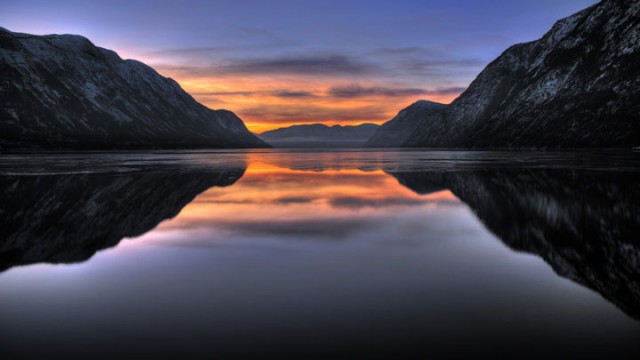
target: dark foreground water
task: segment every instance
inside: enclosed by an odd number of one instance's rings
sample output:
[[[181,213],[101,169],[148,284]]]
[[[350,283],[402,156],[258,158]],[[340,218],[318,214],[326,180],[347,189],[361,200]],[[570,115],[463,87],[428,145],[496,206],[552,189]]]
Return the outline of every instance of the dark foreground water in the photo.
[[[124,154],[2,154],[0,160],[0,358],[210,358],[410,358],[511,355],[521,358],[565,358],[569,354],[582,357],[619,358],[640,356],[640,153],[534,153],[411,151],[363,152],[263,151],[259,152],[201,152]]]

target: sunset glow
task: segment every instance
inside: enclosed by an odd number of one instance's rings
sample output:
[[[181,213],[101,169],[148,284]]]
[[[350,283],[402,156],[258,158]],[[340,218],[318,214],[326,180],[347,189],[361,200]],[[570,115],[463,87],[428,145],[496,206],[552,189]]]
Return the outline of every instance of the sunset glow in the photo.
[[[349,89],[351,85],[349,81],[338,79],[316,79],[305,76],[296,77],[285,75],[271,77],[259,75],[251,76],[225,76],[221,74],[216,77],[187,72],[158,64],[155,68],[163,75],[177,80],[185,90],[191,94],[196,100],[213,109],[233,109],[245,122],[250,130],[257,133],[301,123],[323,123],[327,125],[355,125],[363,123],[371,123],[382,124],[395,116],[399,109],[406,107],[418,99],[415,94],[385,94],[375,93],[375,89],[384,87],[376,85],[357,86],[364,89],[374,89],[370,94],[354,96],[340,96],[335,94],[335,89]],[[444,103],[448,103],[458,96],[462,88],[444,89],[441,94],[426,96],[430,100]],[[156,60],[149,58],[147,63],[154,64]]]
[[[14,31],[36,34],[67,33],[83,35],[99,46],[115,50],[121,57],[139,60],[151,66],[164,76],[173,78],[198,101],[213,109],[229,109],[242,118],[249,129],[257,133],[294,124],[311,123],[354,125],[367,122],[380,124],[394,117],[400,110],[421,99],[449,103],[461,93],[487,64],[511,44],[537,39],[559,18],[591,4],[596,0],[517,2],[511,3],[437,0],[420,2],[362,1],[286,1],[275,2],[236,1],[194,2],[186,6],[170,1],[155,1],[152,12],[143,1],[80,2],[73,0],[57,2],[8,0],[0,3],[0,25]]]
[[[0,306],[1,360],[24,359],[409,359],[493,357],[536,359],[639,359],[640,319],[640,86],[640,0],[54,0],[0,0]]]

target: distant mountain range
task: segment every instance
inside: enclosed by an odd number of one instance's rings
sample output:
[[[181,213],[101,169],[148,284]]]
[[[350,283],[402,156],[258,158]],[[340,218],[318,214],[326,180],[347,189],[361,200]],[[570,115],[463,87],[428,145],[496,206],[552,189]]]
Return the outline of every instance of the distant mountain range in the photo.
[[[94,46],[87,38],[74,35],[54,35],[38,36],[11,32],[0,28],[0,120],[0,148],[20,147],[113,149],[128,148],[177,148],[264,147],[269,146],[251,133],[234,113],[224,110],[212,110],[198,103],[173,80],[160,75],[150,67],[138,61],[121,59],[115,52]]]
[[[270,144],[276,147],[362,147],[379,126],[375,124],[368,123],[355,126],[343,126],[339,125],[329,126],[322,124],[296,125],[289,127],[268,131],[260,134],[261,138]]]
[[[403,110],[396,117],[376,131],[366,145],[374,147],[456,147],[479,148],[540,147],[620,147],[629,148],[640,145],[640,1],[604,0],[597,4],[560,21],[539,40],[513,46],[485,68],[461,96],[447,106],[420,101]]]

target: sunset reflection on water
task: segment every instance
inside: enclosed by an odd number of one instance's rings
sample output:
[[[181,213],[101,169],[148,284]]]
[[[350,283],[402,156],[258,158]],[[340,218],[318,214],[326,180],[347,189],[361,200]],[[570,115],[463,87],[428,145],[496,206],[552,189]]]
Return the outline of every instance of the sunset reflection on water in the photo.
[[[0,350],[0,355],[54,353],[70,338],[88,357],[163,354],[228,355],[233,358],[257,356],[333,358],[337,355],[406,354],[523,354],[535,350],[541,357],[549,349],[572,352],[577,345],[593,354],[638,354],[640,307],[637,234],[640,229],[640,160],[635,154],[523,153],[447,151],[378,151],[263,150],[251,151],[66,154],[9,155],[0,160],[4,193],[0,271],[0,332],[12,347]]]
[[[177,217],[160,225],[149,237],[168,231],[183,231],[197,233],[207,229],[212,242],[220,241],[236,233],[245,233],[253,231],[253,235],[278,235],[290,238],[306,236],[324,237],[331,239],[345,237],[344,233],[333,231],[336,224],[371,222],[375,219],[382,219],[419,209],[426,211],[445,211],[448,207],[461,205],[459,201],[449,190],[441,190],[428,194],[420,195],[399,184],[397,180],[380,169],[364,170],[350,167],[325,169],[292,169],[266,161],[264,156],[253,154],[248,157],[248,167],[244,174],[233,186],[209,188],[183,209]]]

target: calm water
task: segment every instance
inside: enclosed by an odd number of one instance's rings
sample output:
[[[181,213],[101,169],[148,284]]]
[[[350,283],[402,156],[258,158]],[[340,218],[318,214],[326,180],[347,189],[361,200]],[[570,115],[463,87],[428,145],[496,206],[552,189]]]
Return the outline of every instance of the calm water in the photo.
[[[565,354],[616,357],[640,355],[640,153],[543,153],[375,151],[313,152],[265,151],[257,152],[225,152],[56,154],[2,155],[0,159],[0,358],[149,356],[153,358],[275,358],[355,358],[359,357],[414,358],[429,355],[502,355],[559,357]]]

